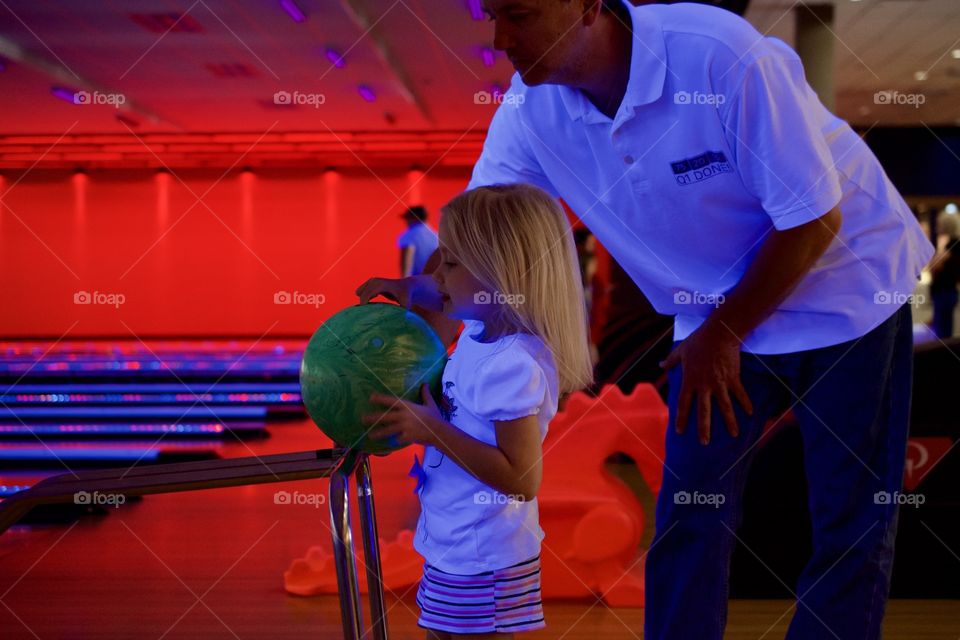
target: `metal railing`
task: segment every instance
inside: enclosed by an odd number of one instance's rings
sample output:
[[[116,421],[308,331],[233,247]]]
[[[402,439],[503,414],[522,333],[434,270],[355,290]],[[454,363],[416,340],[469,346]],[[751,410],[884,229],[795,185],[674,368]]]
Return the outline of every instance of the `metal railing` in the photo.
[[[330,512],[336,570],[344,636],[345,640],[355,640],[372,635],[373,640],[387,640],[388,635],[383,600],[379,546],[369,459],[366,454],[342,449],[324,449],[304,452],[240,458],[65,473],[45,479],[28,489],[10,496],[0,506],[0,535],[37,505],[73,502],[78,492],[135,496],[330,477]],[[368,582],[372,624],[368,630],[363,627],[355,554],[350,523],[349,476],[356,477],[365,563]]]

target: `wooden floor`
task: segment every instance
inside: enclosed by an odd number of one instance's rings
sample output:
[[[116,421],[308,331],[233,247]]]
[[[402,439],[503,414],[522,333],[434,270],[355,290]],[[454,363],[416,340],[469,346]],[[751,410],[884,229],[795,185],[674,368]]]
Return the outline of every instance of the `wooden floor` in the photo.
[[[104,517],[87,517],[66,525],[15,528],[0,537],[0,636],[1,640],[104,638],[227,638],[336,638],[340,636],[339,606],[335,597],[301,598],[283,592],[282,572],[311,545],[329,545],[329,517],[325,507],[274,505],[273,495],[278,489],[326,494],[325,480],[146,497]],[[547,603],[547,629],[524,636],[531,639],[642,638],[643,609],[611,609],[596,601]],[[888,640],[960,639],[960,601],[893,601],[887,617],[884,637]],[[792,610],[790,601],[732,601],[727,639],[783,638]],[[324,442],[316,430],[305,424],[274,429],[274,438],[249,445],[258,455],[324,447]],[[398,640],[424,637],[416,625],[417,610],[413,590],[388,599],[391,638]],[[408,507],[379,499],[377,506],[382,532],[408,525]],[[232,456],[252,455],[245,446],[234,442],[224,454]]]

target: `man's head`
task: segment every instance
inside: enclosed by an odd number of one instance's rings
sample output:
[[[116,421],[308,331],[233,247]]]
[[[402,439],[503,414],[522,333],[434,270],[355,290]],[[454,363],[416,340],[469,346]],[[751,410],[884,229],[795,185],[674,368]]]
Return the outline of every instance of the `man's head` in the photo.
[[[495,24],[494,47],[505,52],[527,86],[547,83],[556,84],[575,84],[589,61],[589,29],[601,19],[608,17],[629,23],[629,16],[622,0],[483,0],[484,11]]]

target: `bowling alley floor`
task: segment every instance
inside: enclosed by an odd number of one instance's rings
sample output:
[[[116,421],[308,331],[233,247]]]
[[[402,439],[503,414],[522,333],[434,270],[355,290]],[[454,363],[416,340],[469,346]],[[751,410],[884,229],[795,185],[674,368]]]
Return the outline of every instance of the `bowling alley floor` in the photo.
[[[273,494],[279,490],[326,494],[326,480],[148,496],[105,516],[89,516],[64,524],[14,528],[0,536],[0,636],[3,640],[101,638],[226,638],[338,638],[341,632],[338,600],[333,596],[303,598],[289,595],[283,590],[283,571],[311,545],[329,546],[329,517],[325,507],[274,505]],[[642,638],[643,609],[611,609],[595,600],[546,604],[547,629],[525,635],[531,639]],[[891,602],[885,626],[886,640],[960,639],[960,601],[900,600]],[[727,639],[782,638],[793,610],[791,602],[779,600],[734,600],[731,606]],[[273,426],[271,439],[226,445],[224,457],[297,451],[326,446],[322,436],[306,421]],[[401,640],[424,637],[416,622],[415,588],[397,596],[388,595],[390,638]],[[376,503],[382,531],[394,527],[403,516],[387,500]]]

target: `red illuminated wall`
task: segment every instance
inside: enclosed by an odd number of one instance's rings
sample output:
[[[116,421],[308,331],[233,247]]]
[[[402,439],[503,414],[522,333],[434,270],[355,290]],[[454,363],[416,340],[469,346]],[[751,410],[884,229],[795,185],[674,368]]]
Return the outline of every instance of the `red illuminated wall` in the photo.
[[[394,170],[374,176],[364,169],[325,173],[317,170],[256,169],[248,175],[236,169],[220,181],[222,170],[177,170],[176,176],[148,170],[92,170],[82,176],[62,170],[32,170],[19,183],[19,174],[7,173],[0,181],[6,207],[0,204],[0,337],[162,336],[212,336],[309,335],[327,316],[356,301],[353,291],[366,277],[399,275],[396,237],[405,227],[399,216],[406,204],[425,203],[435,228],[440,206],[466,186],[470,169],[436,169],[406,194],[419,174]],[[324,295],[321,306],[274,304],[274,295],[281,291]],[[76,292],[123,295],[123,305],[74,304]]]

